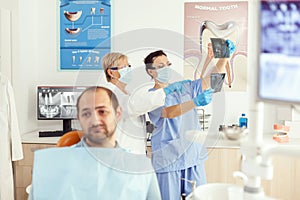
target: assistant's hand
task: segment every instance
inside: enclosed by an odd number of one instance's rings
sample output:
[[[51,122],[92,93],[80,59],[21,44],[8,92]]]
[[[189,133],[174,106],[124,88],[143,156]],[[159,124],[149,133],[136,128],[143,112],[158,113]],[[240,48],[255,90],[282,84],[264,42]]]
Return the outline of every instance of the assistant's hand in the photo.
[[[206,90],[202,93],[194,98],[193,101],[196,106],[204,106],[208,104],[212,101],[212,97],[213,91],[212,89],[207,89],[209,90]]]
[[[231,40],[227,39],[226,41],[229,51],[229,55],[230,55],[236,50],[236,46],[235,45]]]
[[[192,81],[190,80],[184,80],[182,81],[181,81],[170,84],[166,87],[164,89],[165,94],[168,95],[171,93],[176,91],[180,93],[183,93],[185,89],[183,84],[186,83],[188,83]]]

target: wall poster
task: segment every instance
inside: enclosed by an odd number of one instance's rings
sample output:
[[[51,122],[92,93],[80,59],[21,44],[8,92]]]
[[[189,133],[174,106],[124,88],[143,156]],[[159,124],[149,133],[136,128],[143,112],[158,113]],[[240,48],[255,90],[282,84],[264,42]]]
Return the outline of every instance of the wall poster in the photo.
[[[111,34],[111,6],[109,0],[60,0],[60,70],[79,70],[79,69],[96,70],[102,69],[101,62],[102,57],[111,50],[111,44],[110,40]]]
[[[223,79],[223,87],[224,91],[246,91],[247,75],[247,41],[248,19],[248,1],[237,1],[215,2],[207,1],[205,2],[189,2],[185,3],[184,20],[184,34],[185,38],[184,43],[184,60],[185,58],[184,74],[185,78],[193,79],[202,78],[206,80],[207,84],[211,84],[213,80],[217,80],[219,78]],[[219,77],[215,75],[221,74],[224,75]]]

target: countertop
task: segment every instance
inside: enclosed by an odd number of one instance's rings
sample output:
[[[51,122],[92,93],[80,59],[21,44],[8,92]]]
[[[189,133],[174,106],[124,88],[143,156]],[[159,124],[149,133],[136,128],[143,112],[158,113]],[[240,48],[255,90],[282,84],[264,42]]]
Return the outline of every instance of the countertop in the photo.
[[[22,143],[33,143],[50,144],[56,144],[58,141],[60,137],[39,137],[38,134],[39,136],[39,131],[35,130],[37,131],[31,131],[33,132],[26,133],[22,135],[21,136]]]
[[[224,138],[222,133],[218,132],[220,133],[214,134],[209,134],[205,133],[201,136],[193,139],[195,141],[203,144],[203,140],[207,148],[240,148],[240,142],[242,141],[234,140],[229,140]],[[38,135],[38,131],[31,131],[33,132],[26,133],[22,135],[21,134],[22,143],[31,143],[50,144],[56,144],[60,137],[39,137]],[[264,134],[264,144],[271,144],[292,145],[299,145],[300,143],[300,138],[290,138],[289,142],[285,143],[278,143],[272,139],[272,134]],[[150,140],[149,142],[148,140],[147,145],[147,146],[151,146]]]

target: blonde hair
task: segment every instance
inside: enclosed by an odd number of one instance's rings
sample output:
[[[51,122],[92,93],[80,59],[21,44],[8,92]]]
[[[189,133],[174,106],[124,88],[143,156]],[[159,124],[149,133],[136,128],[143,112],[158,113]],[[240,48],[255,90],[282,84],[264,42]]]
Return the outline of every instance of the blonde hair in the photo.
[[[106,78],[108,82],[112,79],[111,78],[107,71],[109,69],[112,67],[117,67],[118,63],[119,60],[123,59],[127,59],[127,56],[121,53],[116,52],[112,52],[107,54],[102,58],[102,67],[105,72]]]

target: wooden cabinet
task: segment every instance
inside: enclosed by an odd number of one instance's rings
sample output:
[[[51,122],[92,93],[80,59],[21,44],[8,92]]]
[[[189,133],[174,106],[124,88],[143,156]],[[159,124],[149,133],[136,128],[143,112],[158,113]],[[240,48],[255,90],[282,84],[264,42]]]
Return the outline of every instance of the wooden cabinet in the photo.
[[[36,150],[53,147],[57,146],[54,144],[42,144],[24,143],[26,144],[22,144],[24,157],[22,160],[14,162],[14,167],[15,195],[15,199],[18,200],[27,200],[28,196],[26,192],[26,187],[31,184],[32,176],[32,171],[34,156],[34,151]]]
[[[291,157],[283,156],[274,156],[273,158],[272,156],[272,161],[274,169],[274,175],[272,180],[263,180],[262,183],[265,193],[270,196],[277,199],[286,200],[299,200],[300,195],[300,191],[298,188],[300,184],[300,158]]]
[[[281,156],[274,156],[272,159],[274,170],[274,175],[272,180],[262,180],[262,186],[266,195],[276,199],[289,200],[295,200],[299,199],[300,195],[300,190],[297,188],[300,184],[300,158]],[[209,150],[209,157],[205,164],[206,173],[207,177],[207,182],[210,183],[218,182],[238,184],[239,185],[243,185],[243,181],[238,178],[234,178],[232,175],[234,171],[240,171],[241,157],[240,151],[238,148],[234,149],[230,148],[213,148]]]
[[[233,177],[232,175],[234,171],[240,171],[240,167],[241,155],[239,149],[235,148],[209,148],[208,151],[208,159],[205,163],[205,167],[207,178],[207,182],[210,183],[220,182],[237,184],[241,183],[241,181]]]

